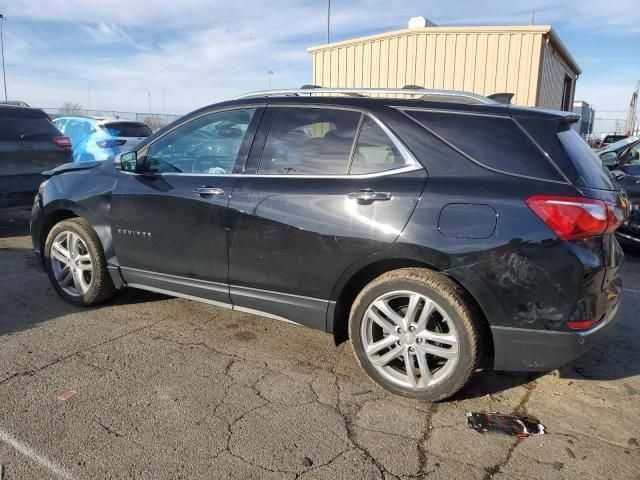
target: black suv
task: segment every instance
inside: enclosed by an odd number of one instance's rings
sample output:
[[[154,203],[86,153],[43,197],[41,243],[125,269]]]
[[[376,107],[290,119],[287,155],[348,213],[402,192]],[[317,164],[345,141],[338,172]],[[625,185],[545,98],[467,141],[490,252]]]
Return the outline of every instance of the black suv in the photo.
[[[70,138],[64,137],[42,110],[5,104],[1,104],[0,109],[0,207],[7,207],[25,205],[30,205],[37,190],[44,177],[41,172],[72,161],[72,151]]]
[[[374,381],[395,394],[426,400],[442,400],[460,389],[479,366],[489,364],[500,370],[548,370],[574,359],[600,339],[614,323],[621,290],[620,266],[623,256],[613,233],[626,216],[625,198],[586,143],[569,127],[577,118],[568,114],[507,106],[473,94],[419,90],[349,90],[317,89],[258,93],[197,110],[159,131],[113,162],[90,162],[65,166],[49,172],[33,208],[31,230],[34,248],[40,252],[53,285],[62,297],[77,305],[94,305],[112,297],[120,288],[131,287],[178,296],[294,322],[332,333],[338,342],[350,338],[358,362]]]

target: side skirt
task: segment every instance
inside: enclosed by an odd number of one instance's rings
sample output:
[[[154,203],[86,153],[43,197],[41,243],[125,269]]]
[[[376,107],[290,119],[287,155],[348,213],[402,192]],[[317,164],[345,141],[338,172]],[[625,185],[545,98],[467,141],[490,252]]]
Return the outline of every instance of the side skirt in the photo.
[[[245,287],[205,281],[171,275],[124,267],[119,267],[126,286],[196,301],[234,310],[263,316],[324,331],[326,330],[326,317],[329,300]]]

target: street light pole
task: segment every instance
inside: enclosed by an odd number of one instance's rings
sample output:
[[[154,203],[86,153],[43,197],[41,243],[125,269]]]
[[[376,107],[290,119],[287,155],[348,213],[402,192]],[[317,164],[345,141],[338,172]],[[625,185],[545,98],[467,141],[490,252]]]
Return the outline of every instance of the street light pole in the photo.
[[[0,14],[0,41],[2,61],[3,81],[4,89],[5,101],[8,101],[7,90],[6,79],[5,66],[4,53],[3,30],[3,24],[6,19],[5,15]]]
[[[330,43],[330,20],[331,4],[331,0],[327,0],[327,18],[326,39],[326,44]]]

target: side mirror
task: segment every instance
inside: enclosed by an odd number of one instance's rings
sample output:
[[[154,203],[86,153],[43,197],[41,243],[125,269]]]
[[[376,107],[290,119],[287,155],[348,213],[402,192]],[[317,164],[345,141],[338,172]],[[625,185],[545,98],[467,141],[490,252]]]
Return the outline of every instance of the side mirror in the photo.
[[[617,153],[613,152],[607,152],[600,155],[600,158],[603,164],[611,169],[617,165],[619,161]]]
[[[129,172],[135,172],[139,171],[139,167],[138,163],[137,154],[135,151],[131,151],[117,155],[114,160],[114,167],[118,170]]]

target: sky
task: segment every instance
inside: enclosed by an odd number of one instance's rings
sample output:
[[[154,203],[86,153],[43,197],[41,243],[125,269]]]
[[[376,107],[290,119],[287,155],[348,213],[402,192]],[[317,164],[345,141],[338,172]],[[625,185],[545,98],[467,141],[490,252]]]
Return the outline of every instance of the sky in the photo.
[[[201,0],[110,0],[106,2],[75,0],[6,0],[0,4],[0,11],[7,19],[3,25],[8,96],[34,106],[56,108],[67,102],[77,102],[85,108],[140,112],[148,112],[150,94],[152,112],[183,114],[196,108],[254,90],[267,88],[270,69],[272,88],[298,87],[311,81],[311,57],[306,48],[324,43],[326,28],[326,0],[213,1]],[[527,25],[534,10],[536,24],[552,26],[584,71],[577,83],[576,98],[588,101],[601,113],[626,110],[635,84],[640,78],[640,5],[637,0],[526,0],[452,0],[448,1],[332,0],[331,41],[406,28],[409,17],[421,15],[442,26],[463,25]]]

